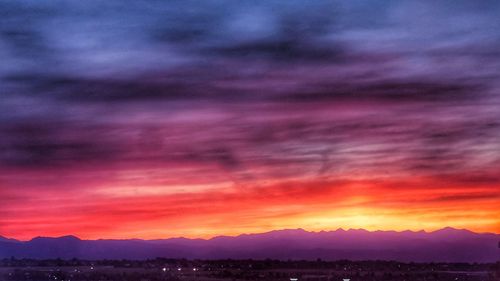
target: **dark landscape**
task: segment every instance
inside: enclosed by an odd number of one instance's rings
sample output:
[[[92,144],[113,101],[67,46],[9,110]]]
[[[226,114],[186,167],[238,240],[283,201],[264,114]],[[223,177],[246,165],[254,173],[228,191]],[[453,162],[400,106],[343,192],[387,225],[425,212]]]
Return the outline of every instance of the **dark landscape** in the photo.
[[[500,276],[500,263],[476,263],[472,264],[462,263],[403,263],[391,261],[361,261],[357,262],[344,260],[332,262],[319,260],[313,261],[283,261],[267,259],[263,260],[204,260],[164,259],[159,258],[142,261],[124,260],[100,260],[96,261],[82,260],[52,260],[8,259],[0,260],[0,280],[11,281],[28,281],[57,280],[90,281],[101,280],[116,281],[205,280],[209,281],[226,280],[273,280],[292,281],[296,280],[325,281],[335,280],[342,281],[348,279],[354,281],[382,281],[386,280],[427,281],[433,280],[446,281],[496,281]]]

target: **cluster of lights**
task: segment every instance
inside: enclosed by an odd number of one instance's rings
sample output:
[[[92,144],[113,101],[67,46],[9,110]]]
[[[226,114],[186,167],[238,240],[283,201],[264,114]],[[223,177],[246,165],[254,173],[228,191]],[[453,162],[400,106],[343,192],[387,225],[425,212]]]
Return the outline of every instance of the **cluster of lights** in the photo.
[[[168,269],[165,267],[164,266],[161,270],[164,272],[166,272],[166,271],[170,269]],[[199,271],[199,269],[195,267],[191,269],[193,270],[191,271]],[[177,271],[181,271],[182,269],[183,268],[179,267],[178,266]]]

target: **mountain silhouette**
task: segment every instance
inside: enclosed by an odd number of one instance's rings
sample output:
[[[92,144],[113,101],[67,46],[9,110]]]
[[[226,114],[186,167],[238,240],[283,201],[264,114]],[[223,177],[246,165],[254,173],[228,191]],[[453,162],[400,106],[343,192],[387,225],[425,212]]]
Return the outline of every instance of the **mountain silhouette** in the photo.
[[[52,258],[111,259],[143,259],[160,257],[171,258],[206,259],[223,259],[227,258],[240,259],[299,259],[312,260],[316,259],[331,260],[345,259],[354,260],[394,260],[408,262],[495,262],[500,261],[500,250],[497,246],[500,239],[500,234],[484,233],[475,233],[468,230],[450,228],[449,227],[433,232],[415,231],[369,231],[361,229],[309,232],[302,229],[285,229],[256,234],[244,234],[236,236],[219,236],[209,239],[199,239],[177,238],[150,240],[131,239],[117,240],[108,239],[92,240],[82,240],[74,236],[65,236],[56,238],[44,237],[36,237],[29,241],[20,241],[0,237],[0,258],[10,257],[44,259]]]

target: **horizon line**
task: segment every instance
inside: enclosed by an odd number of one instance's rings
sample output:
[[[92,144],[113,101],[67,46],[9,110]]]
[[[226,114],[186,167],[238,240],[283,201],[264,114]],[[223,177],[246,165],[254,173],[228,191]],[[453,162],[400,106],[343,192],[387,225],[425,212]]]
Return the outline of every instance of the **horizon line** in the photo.
[[[0,235],[0,237],[11,240],[15,240],[21,242],[28,242],[38,238],[58,239],[68,237],[73,237],[79,240],[86,241],[113,240],[136,240],[149,241],[162,240],[177,239],[200,240],[204,240],[206,241],[221,237],[227,237],[234,238],[249,235],[257,235],[283,231],[303,231],[309,233],[335,232],[342,231],[363,231],[371,233],[380,232],[391,232],[402,233],[406,232],[431,234],[443,230],[467,231],[476,234],[487,234],[500,235],[500,233],[492,232],[478,232],[464,228],[457,228],[448,226],[429,231],[424,229],[416,230],[412,230],[408,229],[404,230],[369,230],[362,228],[351,228],[345,229],[341,227],[336,229],[324,230],[309,230],[302,228],[289,228],[277,229],[260,232],[243,233],[231,235],[215,235],[207,238],[197,237],[175,236],[159,238],[140,238],[136,237],[124,238],[101,238],[91,239],[81,238],[77,235],[73,234],[69,234],[58,236],[36,236],[26,240]]]

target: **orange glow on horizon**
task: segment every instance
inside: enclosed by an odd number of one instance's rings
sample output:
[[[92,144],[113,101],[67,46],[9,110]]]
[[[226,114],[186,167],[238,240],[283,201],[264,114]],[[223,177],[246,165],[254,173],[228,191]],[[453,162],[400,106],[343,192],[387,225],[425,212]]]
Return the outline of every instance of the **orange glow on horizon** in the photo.
[[[130,191],[109,193],[100,191],[87,194],[84,187],[78,191],[59,192],[36,198],[28,198],[31,203],[18,206],[9,206],[10,210],[2,219],[1,235],[29,241],[33,236],[52,236],[75,235],[83,239],[118,238],[133,238],[152,239],[176,237],[199,238],[209,238],[220,235],[237,235],[245,233],[259,233],[273,230],[301,228],[310,231],[345,229],[388,230],[432,231],[449,226],[457,228],[463,228],[478,232],[489,232],[500,233],[499,213],[500,207],[496,186],[483,185],[474,189],[438,187],[427,178],[405,182],[409,186],[418,186],[418,188],[394,190],[393,185],[403,184],[402,180],[352,181],[298,181],[276,182],[258,187],[237,188],[227,184],[208,186],[189,192],[177,187],[173,192],[162,192],[158,186],[131,194]]]

